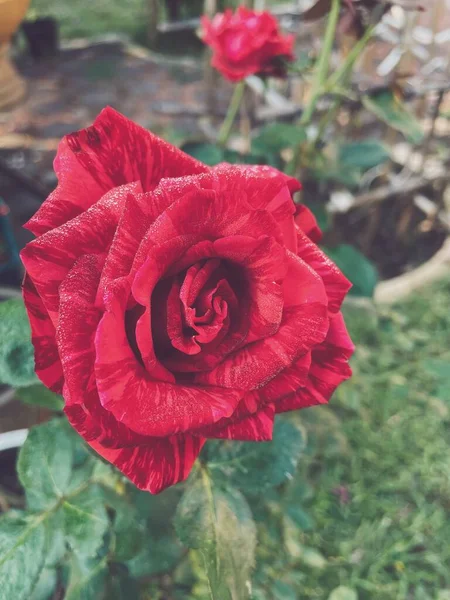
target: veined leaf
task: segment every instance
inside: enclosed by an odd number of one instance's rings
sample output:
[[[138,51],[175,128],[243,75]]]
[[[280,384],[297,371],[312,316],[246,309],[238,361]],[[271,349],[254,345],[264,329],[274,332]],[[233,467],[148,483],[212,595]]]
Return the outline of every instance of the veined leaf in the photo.
[[[95,559],[84,559],[73,553],[70,568],[70,574],[68,586],[64,600],[101,600],[104,596],[104,592],[108,570],[106,556],[99,560]]]
[[[30,600],[50,600],[55,589],[57,584],[57,573],[55,569],[45,567],[42,571],[39,578],[37,583],[34,589]]]
[[[229,486],[225,489],[219,489],[204,469],[200,477],[189,483],[178,507],[175,519],[175,527],[180,540],[190,548],[199,550],[203,558],[212,600],[243,600],[248,598],[251,587],[250,574],[253,567],[256,541],[256,528],[248,505],[241,493]]]
[[[305,445],[305,436],[298,427],[288,420],[278,419],[274,425],[273,441],[257,443],[251,442],[209,442],[206,451],[210,470],[215,478],[229,482],[245,493],[257,494],[279,485],[291,477],[294,473]]]
[[[41,511],[52,507],[64,495],[70,484],[73,460],[73,444],[66,434],[59,418],[31,429],[25,442],[19,453],[18,464],[18,472],[19,478],[26,492],[27,502],[30,509],[34,511]]]
[[[25,387],[19,388],[16,393],[21,401],[27,404],[40,406],[55,411],[61,411],[64,406],[64,402],[61,396],[52,392],[43,385],[39,383]]]
[[[64,526],[67,540],[73,550],[77,553],[83,556],[90,557],[94,556],[99,548],[102,544],[104,535],[108,526],[109,522],[104,502],[106,502],[99,487],[92,483],[88,488],[77,495],[63,502],[62,508],[64,515]]]
[[[46,540],[45,522],[43,516],[29,515],[17,512],[7,513],[0,518],[0,600],[29,600],[33,589],[38,579],[44,564]]]
[[[390,89],[369,95],[364,95],[362,99],[363,105],[380,119],[393,128],[403,133],[412,143],[417,144],[423,141],[424,133],[420,124],[416,118],[396,96]]]
[[[34,368],[34,350],[31,341],[31,334],[28,319],[22,299],[11,299],[0,303],[0,337],[2,341],[0,345],[0,382],[16,387],[27,386],[38,382]]]

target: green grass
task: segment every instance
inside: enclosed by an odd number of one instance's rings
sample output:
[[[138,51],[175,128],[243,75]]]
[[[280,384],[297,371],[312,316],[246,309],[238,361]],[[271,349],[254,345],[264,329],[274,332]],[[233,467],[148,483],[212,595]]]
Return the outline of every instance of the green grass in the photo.
[[[29,12],[29,17],[44,16],[52,16],[58,20],[62,38],[90,37],[95,35],[111,33],[125,34],[142,43],[145,39],[148,20],[147,13],[148,0],[73,0],[69,2],[61,0],[32,0],[31,8]],[[199,13],[204,0],[183,0],[182,7],[182,17],[190,17]],[[275,4],[281,0],[272,0],[271,4]],[[227,2],[226,5],[232,5],[233,2]],[[234,4],[239,4],[235,0]]]
[[[145,29],[146,19],[146,0],[77,0],[70,2],[66,2],[59,0],[33,0],[29,13],[29,17],[44,16],[51,16],[57,19],[60,27],[61,38],[88,37],[101,34],[112,33],[120,33],[128,35],[133,38],[139,37]]]
[[[313,485],[308,510],[315,522],[313,531],[302,535],[302,543],[318,550],[327,560],[324,567],[302,569],[302,598],[326,599],[335,586],[344,585],[357,591],[359,600],[449,600],[450,594],[450,315],[449,308],[450,282],[433,287],[398,308],[377,313],[372,307],[346,310],[349,328],[357,345],[357,351],[353,362],[354,378],[339,390],[330,407],[303,411],[303,420],[311,433],[310,457],[305,473]]]

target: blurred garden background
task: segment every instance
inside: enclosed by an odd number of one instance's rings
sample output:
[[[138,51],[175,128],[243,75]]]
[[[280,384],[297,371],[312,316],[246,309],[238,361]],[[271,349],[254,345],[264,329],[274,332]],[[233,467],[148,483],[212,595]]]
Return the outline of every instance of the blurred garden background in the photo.
[[[209,67],[209,55],[198,37],[199,15],[243,2],[127,0],[32,0],[23,25],[15,33],[9,51],[27,87],[24,98],[0,109],[0,187],[2,223],[0,289],[4,299],[18,291],[22,274],[16,253],[32,236],[21,228],[57,183],[51,166],[61,136],[90,124],[104,106],[109,105],[205,162],[260,162],[291,171],[304,182],[300,200],[310,206],[324,231],[323,247],[354,284],[353,295],[343,308],[356,349],[353,378],[339,389],[329,406],[304,410],[296,417],[305,439],[294,481],[250,500],[258,523],[258,546],[252,598],[263,600],[450,600],[450,241],[450,4],[447,0],[399,1],[377,13],[377,23],[368,22],[376,0],[342,1],[341,25],[337,27],[328,67],[333,85],[321,89],[313,118],[304,126],[301,119],[314,94],[314,65],[321,51],[331,2],[268,0],[246,4],[273,10],[284,29],[296,36],[297,59],[285,81],[261,84],[249,77],[244,105],[226,149],[215,146],[219,125],[226,113],[233,88]],[[107,596],[165,600],[209,597],[194,559],[187,566],[179,547],[168,541],[172,532],[159,530],[161,507],[171,502],[163,495],[147,506],[150,545],[143,563],[133,567],[144,583],[140,595]],[[0,429],[3,433],[45,421],[50,414],[23,390],[16,392],[7,384],[1,387]],[[20,504],[20,492],[0,474],[0,512]],[[53,590],[35,600],[61,597]]]

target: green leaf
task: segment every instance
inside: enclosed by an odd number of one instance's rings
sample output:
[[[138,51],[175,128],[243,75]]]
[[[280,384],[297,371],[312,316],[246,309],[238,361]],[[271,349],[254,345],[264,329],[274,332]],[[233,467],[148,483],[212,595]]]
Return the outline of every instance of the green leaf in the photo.
[[[22,513],[12,512],[6,514],[0,518],[0,600],[29,600],[34,586],[38,579],[44,564],[46,540],[46,534],[43,516],[28,516]]]
[[[134,578],[149,577],[170,571],[176,566],[180,559],[182,554],[182,549],[178,541],[172,537],[166,536],[159,538],[154,538],[150,535],[146,535],[144,541],[144,545],[138,554],[126,563],[131,574]]]
[[[58,510],[48,516],[46,520],[48,539],[45,561],[45,567],[51,568],[57,566],[64,558],[67,548],[66,544],[62,511]]]
[[[420,124],[414,116],[391,90],[388,90],[369,95],[364,95],[362,99],[363,105],[380,119],[391,127],[401,132],[414,144],[418,144],[424,139],[424,133]]]
[[[31,510],[40,511],[53,507],[68,489],[71,481],[73,458],[73,447],[71,441],[66,434],[59,418],[42,425],[38,426],[31,429],[25,442],[19,453],[18,464],[18,476],[26,492],[27,504]]]
[[[64,600],[101,600],[104,596],[104,592],[108,570],[107,565],[107,558],[106,556],[99,560],[93,559],[83,559],[73,553],[70,568],[70,573],[68,586]]]
[[[107,587],[106,598],[109,600],[136,600],[142,597],[140,594],[138,582],[129,576],[127,569],[123,565],[117,564],[113,564],[107,583]]]
[[[339,586],[332,591],[327,600],[358,600],[358,596],[356,592],[352,589],[345,586]]]
[[[225,489],[218,488],[205,470],[202,470],[200,477],[190,482],[177,509],[175,520],[175,528],[180,539],[187,547],[199,550],[203,558],[212,600],[242,600],[249,597],[251,571],[254,565],[254,557],[256,542],[256,529],[249,506],[241,493],[229,486]]]
[[[423,361],[423,366],[427,372],[431,374],[436,381],[436,384],[434,393],[436,397],[446,402],[450,402],[450,373],[449,362],[442,359],[430,358]]]
[[[52,392],[40,383],[26,387],[22,387],[17,390],[16,394],[22,402],[31,405],[36,405],[56,411],[61,411],[64,406],[64,402],[61,396]]]
[[[31,335],[28,318],[22,299],[12,299],[0,303],[0,337],[2,341],[0,345],[0,382],[16,387],[31,385],[37,382],[34,363],[34,350],[31,341]]]
[[[114,557],[117,562],[124,562],[134,557],[141,550],[145,533],[144,521],[134,505],[133,505],[125,498],[117,494],[110,490],[104,490],[106,504],[115,511],[114,524],[115,542]]]
[[[64,525],[67,541],[75,552],[87,557],[91,557],[95,555],[97,551],[102,544],[104,535],[108,527],[109,522],[104,502],[104,498],[99,487],[94,484],[79,494],[63,502],[62,508],[64,515]]]
[[[269,164],[278,168],[281,168],[282,164],[281,160],[277,156],[276,154],[268,152],[263,155],[262,154],[248,153],[242,153],[228,149],[224,150],[223,160],[228,163],[233,164]]]
[[[186,142],[182,147],[183,151],[207,165],[212,166],[216,165],[224,160],[224,151],[219,147],[213,144],[205,142]]]
[[[299,527],[304,531],[311,531],[314,527],[314,521],[310,515],[306,512],[299,506],[295,505],[289,505],[287,508],[287,513],[291,520]]]
[[[182,493],[181,487],[175,486],[165,490],[163,494],[154,495],[141,491],[136,488],[131,488],[131,498],[132,502],[139,514],[148,519],[148,526],[151,532],[152,536],[159,537],[167,534],[167,522],[172,520],[181,497]]]
[[[372,263],[361,253],[357,249],[349,245],[343,244],[332,248],[323,248],[326,253],[337,265],[348,279],[352,282],[353,286],[349,293],[357,296],[372,297],[378,280],[378,275],[376,270]]]
[[[228,481],[245,493],[257,494],[279,485],[291,478],[295,471],[305,444],[304,435],[298,427],[288,420],[278,419],[275,424],[272,441],[259,443],[247,442],[210,442],[210,448],[207,448],[208,466],[214,476],[219,480]]]
[[[274,600],[297,600],[298,596],[294,588],[288,584],[281,581],[277,581],[272,587],[272,596]]]
[[[285,123],[270,123],[262,128],[252,140],[252,151],[256,154],[262,154],[264,155],[274,153],[278,154],[283,150],[287,148],[296,147],[307,140],[307,135],[305,130],[301,127]]]
[[[364,171],[380,165],[390,158],[390,154],[388,148],[381,142],[375,139],[368,139],[358,142],[351,142],[340,145],[338,149],[338,161],[341,168],[360,169]]]
[[[327,562],[324,556],[319,552],[313,548],[302,546],[301,560],[307,565],[314,568],[321,569],[326,566]]]
[[[50,600],[56,587],[57,583],[57,573],[55,569],[48,568],[44,568],[41,573],[38,581],[34,589],[30,600]]]

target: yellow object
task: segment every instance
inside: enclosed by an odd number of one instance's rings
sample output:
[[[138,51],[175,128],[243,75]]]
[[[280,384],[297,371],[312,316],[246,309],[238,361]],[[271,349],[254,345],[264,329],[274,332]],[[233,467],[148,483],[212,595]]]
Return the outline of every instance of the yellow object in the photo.
[[[26,85],[24,81],[17,72],[9,57],[10,41],[13,35],[19,26],[25,15],[29,5],[30,0],[0,0],[0,110],[10,107],[18,101],[25,95],[26,89]]]

